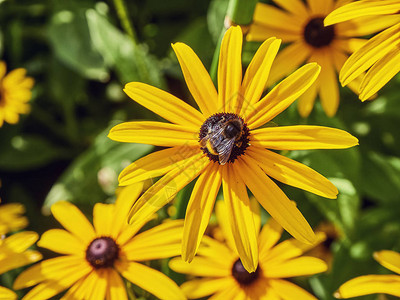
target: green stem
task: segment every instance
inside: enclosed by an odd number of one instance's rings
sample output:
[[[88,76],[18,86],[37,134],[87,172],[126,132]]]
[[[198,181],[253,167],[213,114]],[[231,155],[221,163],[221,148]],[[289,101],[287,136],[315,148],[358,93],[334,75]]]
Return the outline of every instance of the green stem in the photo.
[[[117,14],[120,20],[121,24],[124,29],[132,39],[135,44],[138,44],[137,36],[135,31],[129,18],[124,0],[114,0],[114,4],[116,9]]]

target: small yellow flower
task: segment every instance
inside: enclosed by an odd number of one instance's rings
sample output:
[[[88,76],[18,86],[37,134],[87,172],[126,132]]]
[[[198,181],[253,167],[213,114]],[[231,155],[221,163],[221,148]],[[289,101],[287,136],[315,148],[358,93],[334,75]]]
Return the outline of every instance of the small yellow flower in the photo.
[[[31,110],[28,102],[31,98],[31,90],[35,81],[30,77],[26,77],[26,69],[20,68],[13,70],[6,75],[6,64],[2,61],[0,61],[0,127],[6,122],[12,124],[19,122],[19,114],[26,114]]]
[[[169,148],[148,155],[136,161],[122,171],[119,177],[120,186],[130,184],[150,178],[162,176],[134,205],[130,214],[137,221],[148,217],[173,199],[177,192],[198,177],[191,195],[186,212],[182,248],[182,256],[185,261],[192,261],[212,213],[215,200],[221,186],[228,209],[235,242],[245,268],[253,272],[258,264],[257,238],[247,192],[247,186],[261,204],[288,232],[301,241],[312,243],[315,238],[313,231],[301,213],[270,177],[282,182],[328,198],[336,198],[338,191],[330,181],[310,168],[266,148],[277,150],[347,148],[358,144],[358,139],[344,131],[320,126],[293,126],[267,127],[263,126],[284,110],[313,84],[321,68],[315,63],[306,64],[273,88],[266,96],[261,98],[271,66],[280,45],[280,40],[271,37],[261,45],[242,78],[242,67],[241,56],[243,36],[240,27],[231,27],[226,33],[222,41],[218,69],[218,93],[202,63],[191,48],[182,43],[173,44],[173,48],[178,58],[187,85],[200,109],[196,109],[170,94],[151,86],[137,82],[127,83],[124,91],[135,101],[151,110],[170,122],[139,121],[122,123],[111,129],[108,137],[119,142],[146,143]]]
[[[120,193],[115,204],[96,204],[93,211],[93,227],[86,218],[75,206],[68,202],[58,202],[51,207],[53,215],[67,230],[59,229],[53,229],[45,232],[38,243],[39,246],[65,255],[43,261],[21,273],[14,282],[14,288],[19,289],[37,285],[22,299],[47,299],[69,289],[61,299],[75,299],[96,300],[109,299],[121,300],[128,299],[124,282],[121,276],[136,285],[162,299],[176,300],[185,298],[178,286],[165,275],[138,262],[177,256],[180,252],[180,244],[182,236],[182,222],[178,220],[162,224],[144,232],[137,234],[145,222],[139,223],[135,226],[128,226],[126,218],[130,207],[142,190],[143,184],[138,184],[126,188]]]
[[[12,203],[0,205],[0,236],[6,234],[10,232],[19,230],[27,226],[28,222],[27,218],[21,215],[25,212],[25,208],[22,204],[18,203]]]
[[[216,210],[219,223],[226,239],[226,243],[222,243],[207,236],[204,236],[197,255],[190,264],[178,258],[172,259],[169,266],[177,272],[200,277],[183,283],[181,288],[189,299],[201,298],[212,295],[209,299],[231,300],[242,299],[254,300],[263,299],[286,299],[316,300],[316,298],[306,291],[285,279],[298,276],[311,275],[326,271],[327,267],[324,261],[314,257],[300,256],[306,251],[312,248],[316,245],[305,244],[293,239],[276,244],[282,235],[282,227],[272,219],[264,225],[258,236],[259,262],[255,272],[250,273],[245,270],[236,251],[231,231],[229,227],[228,216],[224,202],[217,200]],[[324,239],[324,234],[317,234],[319,243]],[[257,229],[260,230],[260,220],[258,216],[257,221]],[[257,213],[257,207],[252,206]]]
[[[335,295],[336,298],[348,298],[379,293],[383,293],[400,297],[400,259],[400,254],[394,251],[385,250],[374,253],[374,258],[383,266],[398,274],[398,275],[367,275],[354,278],[341,285]]]
[[[373,37],[362,47],[353,53],[345,63],[341,69],[339,78],[343,86],[348,85],[365,71],[369,70],[363,77],[358,91],[360,100],[364,101],[377,92],[391,79],[400,71],[400,54],[399,50],[400,42],[400,1],[384,0],[360,0],[341,7],[329,14],[325,20],[325,25],[330,25],[350,20],[356,22],[365,18],[383,18],[387,20],[398,20],[394,23],[387,22],[384,31]],[[340,26],[340,24],[334,26]]]
[[[28,231],[24,232],[21,232],[10,236],[4,239],[0,239],[0,275],[10,270],[24,266],[30,264],[39,260],[43,257],[41,255],[38,251],[30,250],[26,250],[31,246],[37,241],[38,237],[37,233]],[[6,299],[8,300],[17,299],[17,295],[12,291],[0,286],[0,299]]]
[[[324,18],[335,9],[351,1],[347,0],[307,0],[305,4],[300,0],[273,0],[273,2],[282,8],[266,4],[258,3],[256,7],[253,24],[248,35],[248,40],[262,41],[272,36],[282,39],[288,46],[279,53],[272,68],[268,85],[272,84],[286,75],[292,72],[306,61],[311,62],[317,62],[321,67],[321,74],[312,87],[300,97],[298,104],[299,113],[304,117],[308,116],[313,108],[316,96],[319,94],[322,106],[328,116],[334,116],[339,106],[339,90],[337,76],[349,55],[366,43],[367,40],[358,38],[378,31],[399,21],[400,17],[367,17],[332,26],[324,27]],[[357,93],[360,80],[350,83],[349,87]],[[358,73],[353,79],[362,74]]]

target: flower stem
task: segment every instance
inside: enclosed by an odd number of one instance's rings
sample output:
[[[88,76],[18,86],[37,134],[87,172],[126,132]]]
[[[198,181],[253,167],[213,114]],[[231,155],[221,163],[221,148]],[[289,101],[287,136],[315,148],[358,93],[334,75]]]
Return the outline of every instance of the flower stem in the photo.
[[[138,42],[136,33],[128,16],[126,6],[124,0],[114,0],[114,4],[116,9],[117,14],[120,20],[121,24],[123,28],[132,39],[135,44],[139,43]]]
[[[230,26],[235,25],[240,25],[242,28],[244,34],[246,34],[248,27],[252,22],[255,8],[258,0],[230,0],[228,5],[227,12],[224,22],[224,26],[217,44],[210,69],[210,75],[215,85],[217,85],[217,77],[218,65],[220,46],[225,32]]]

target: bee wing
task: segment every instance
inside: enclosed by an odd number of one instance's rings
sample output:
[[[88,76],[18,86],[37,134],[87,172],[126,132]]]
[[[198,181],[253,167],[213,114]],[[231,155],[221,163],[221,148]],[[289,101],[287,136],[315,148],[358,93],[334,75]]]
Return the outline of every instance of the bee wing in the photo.
[[[217,151],[219,155],[219,163],[222,165],[226,164],[230,157],[235,141],[235,139],[233,138],[231,139],[225,139],[224,142],[219,144],[216,148]]]
[[[222,133],[224,129],[223,127],[219,127],[218,129],[213,132],[209,133],[200,140],[200,145],[203,147],[205,147],[207,143],[208,139],[210,142],[210,144],[214,145],[216,148],[221,143],[223,139],[222,137]]]

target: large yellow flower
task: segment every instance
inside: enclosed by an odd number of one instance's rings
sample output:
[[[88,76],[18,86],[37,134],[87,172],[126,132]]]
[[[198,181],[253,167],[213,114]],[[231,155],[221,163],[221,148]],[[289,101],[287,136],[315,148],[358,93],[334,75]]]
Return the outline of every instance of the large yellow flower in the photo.
[[[0,205],[0,236],[9,232],[19,230],[27,226],[28,222],[27,218],[20,215],[25,212],[25,208],[22,204],[18,203],[12,203]]]
[[[94,300],[111,299],[119,300],[128,299],[124,281],[121,276],[136,285],[162,299],[185,299],[179,287],[165,275],[138,262],[175,256],[180,253],[180,243],[182,236],[182,221],[172,221],[138,234],[143,222],[133,226],[128,225],[126,218],[130,206],[142,190],[142,184],[124,188],[115,204],[96,204],[93,211],[93,220],[94,228],[80,211],[73,205],[68,202],[58,202],[51,207],[53,215],[67,230],[59,229],[53,229],[46,231],[38,242],[39,246],[65,255],[43,261],[30,268],[19,275],[14,283],[14,288],[19,289],[36,285],[23,299],[48,299],[69,288],[68,292],[60,299],[79,299]]]
[[[397,20],[394,24],[387,23],[385,27],[387,29],[370,39],[366,44],[351,55],[344,65],[340,73],[340,80],[343,85],[348,85],[357,77],[364,72],[368,70],[362,80],[359,90],[359,98],[364,101],[377,92],[392,78],[400,71],[400,53],[399,49],[400,45],[400,0],[361,0],[346,5],[337,9],[328,16],[325,20],[325,24],[330,25],[349,20],[356,22],[366,17],[371,18],[382,18]]]
[[[222,243],[207,236],[204,236],[197,255],[190,264],[176,258],[170,261],[170,267],[177,272],[202,277],[185,282],[181,287],[189,300],[213,295],[208,299],[219,300],[231,299],[229,300],[242,299],[254,300],[263,299],[278,300],[282,299],[287,300],[299,299],[304,300],[316,300],[316,298],[306,291],[285,279],[285,278],[316,274],[327,270],[327,265],[320,259],[308,256],[300,256],[306,251],[313,247],[313,245],[301,243],[293,239],[286,240],[276,245],[282,234],[282,228],[272,219],[263,227],[258,236],[259,258],[259,263],[255,272],[250,273],[245,270],[237,254],[229,225],[227,213],[222,201],[217,201],[216,210],[219,223],[226,239],[226,243]],[[257,229],[261,228],[259,216],[256,220]],[[318,234],[318,243],[323,240],[324,234]]]
[[[400,254],[396,252],[387,250],[385,250],[374,253],[374,258],[383,266],[398,274],[398,275],[368,275],[357,277],[348,281],[339,287],[338,291],[335,293],[335,297],[340,298],[348,298],[379,293],[383,293],[400,297],[400,258]]]
[[[385,18],[367,17],[332,26],[324,27],[323,21],[326,16],[335,9],[351,1],[347,0],[307,0],[306,4],[299,0],[272,0],[283,9],[270,5],[258,3],[256,7],[253,24],[248,35],[249,40],[262,41],[272,36],[280,38],[288,45],[277,57],[272,68],[268,85],[272,84],[286,75],[292,72],[306,61],[311,62],[317,62],[321,67],[321,73],[315,84],[299,99],[298,105],[299,113],[304,117],[309,115],[314,105],[315,99],[318,93],[323,109],[329,117],[335,115],[339,105],[339,90],[337,76],[348,56],[363,45],[367,40],[355,38],[376,32],[399,21],[399,16]],[[357,93],[360,81],[355,81],[348,86]],[[362,74],[358,73],[353,79]]]
[[[24,232],[21,232],[10,236],[4,239],[0,239],[0,275],[10,270],[21,267],[39,260],[43,257],[41,255],[38,251],[32,250],[26,250],[31,246],[37,241],[38,237],[37,233],[28,231]],[[0,299],[5,299],[10,300],[17,299],[17,295],[12,291],[4,287],[0,287]]]
[[[359,140],[342,130],[316,126],[262,127],[285,109],[310,87],[319,74],[320,67],[314,63],[306,65],[295,72],[271,90],[265,97],[261,98],[271,65],[280,45],[280,40],[273,38],[267,40],[259,48],[242,79],[241,49],[243,36],[240,27],[232,27],[226,32],[221,45],[218,72],[218,94],[203,64],[190,47],[179,42],[173,45],[189,89],[200,109],[196,109],[170,94],[146,84],[134,82],[126,84],[124,91],[134,100],[171,122],[138,121],[122,123],[111,129],[109,137],[114,140],[123,142],[146,143],[169,148],[156,152],[136,161],[122,171],[119,178],[120,184],[124,185],[159,176],[164,176],[144,193],[133,206],[130,216],[138,221],[149,216],[169,202],[180,189],[199,176],[190,198],[186,212],[182,249],[182,256],[185,261],[192,261],[210,218],[216,197],[222,183],[224,198],[227,204],[236,245],[245,268],[254,272],[258,263],[257,236],[247,193],[246,185],[261,204],[288,232],[301,241],[312,243],[315,238],[313,231],[301,213],[276,184],[271,180],[270,176],[282,182],[328,198],[336,198],[338,192],[335,186],[323,176],[308,167],[264,148],[276,150],[343,148],[355,146]]]
[[[19,120],[19,114],[24,114],[29,112],[30,108],[29,104],[27,103],[31,98],[31,90],[35,81],[30,77],[26,77],[26,70],[22,68],[15,69],[6,75],[6,64],[2,61],[0,61],[0,127],[3,125],[4,121],[11,124],[16,124]]]

